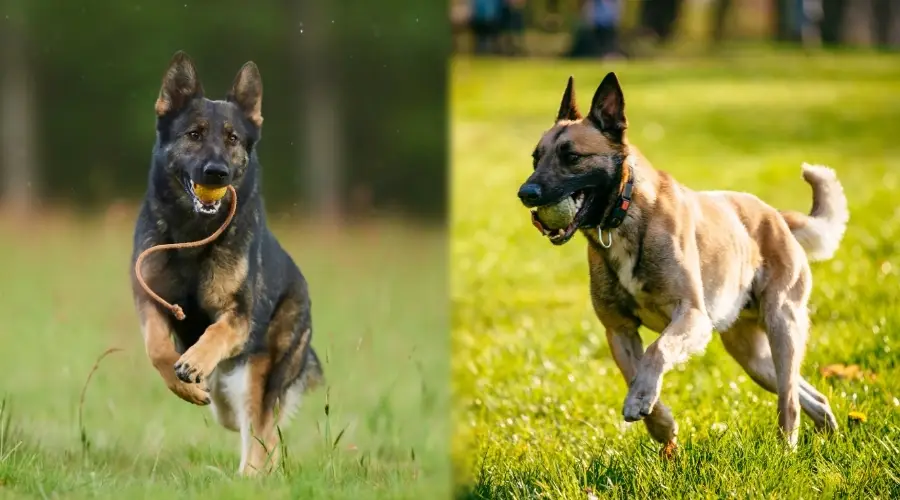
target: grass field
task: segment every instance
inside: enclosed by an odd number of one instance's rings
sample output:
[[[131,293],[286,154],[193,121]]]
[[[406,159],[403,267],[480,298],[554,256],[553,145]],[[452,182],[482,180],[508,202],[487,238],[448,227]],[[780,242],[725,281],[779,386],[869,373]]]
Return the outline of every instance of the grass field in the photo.
[[[440,229],[414,229],[397,222],[354,228],[333,236],[277,217],[274,229],[306,273],[313,297],[314,345],[323,361],[329,386],[309,396],[298,414],[283,432],[288,459],[283,470],[265,480],[244,480],[235,476],[239,458],[239,436],[216,425],[208,409],[188,405],[169,393],[146,359],[130,296],[128,280],[132,215],[103,218],[35,221],[26,232],[6,224],[0,232],[0,281],[5,296],[0,302],[0,368],[0,399],[4,399],[0,429],[0,498],[428,498],[449,493],[449,345],[447,333],[446,237]],[[84,407],[84,428],[87,446],[83,446],[78,423],[79,395],[96,358],[110,346],[124,349],[104,358],[88,387]],[[326,392],[331,411],[325,415]]]
[[[451,259],[454,401],[454,481],[468,498],[900,498],[900,204],[900,57],[853,55],[805,57],[782,53],[725,60],[685,60],[633,63],[455,60],[452,68],[453,210]],[[832,261],[813,264],[812,329],[803,374],[828,397],[841,425],[840,435],[824,440],[803,415],[800,448],[794,456],[780,452],[774,396],[755,386],[714,338],[707,351],[665,377],[663,395],[679,422],[681,451],[672,463],[659,460],[657,447],[641,423],[626,426],[621,415],[626,389],[606,346],[604,333],[590,306],[584,237],[577,236],[565,247],[554,247],[535,231],[515,192],[531,171],[530,155],[541,133],[552,124],[568,75],[574,75],[580,104],[587,106],[605,72],[616,70],[624,88],[631,138],[658,168],[668,171],[690,188],[747,190],[780,208],[809,210],[812,194],[799,175],[802,160],[835,167],[849,197],[852,220],[840,250]],[[863,379],[825,378],[819,371],[831,363],[856,364],[867,373]],[[848,427],[848,412],[864,412],[868,421]],[[645,346],[656,334],[644,331]]]

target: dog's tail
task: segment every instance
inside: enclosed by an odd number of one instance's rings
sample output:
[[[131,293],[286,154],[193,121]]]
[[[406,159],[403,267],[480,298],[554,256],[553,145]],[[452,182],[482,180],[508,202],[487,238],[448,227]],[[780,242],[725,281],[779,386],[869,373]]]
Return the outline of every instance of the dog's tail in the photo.
[[[323,367],[314,349],[310,346],[307,352],[305,362],[300,374],[300,378],[303,382],[305,391],[311,391],[326,383]]]
[[[280,391],[271,391],[271,393],[280,396],[280,416],[277,425],[286,425],[298,408],[303,394],[311,392],[326,383],[324,372],[320,361],[312,346],[306,346],[305,353],[301,353],[305,358],[297,378],[291,381],[287,387],[283,387]],[[277,376],[269,380],[278,380]]]
[[[849,218],[848,203],[842,186],[833,170],[828,167],[804,163],[802,167],[803,177],[812,187],[813,195],[812,209],[808,215],[794,211],[781,211],[792,233],[807,253],[808,258],[812,261],[828,260],[834,255],[844,235]]]

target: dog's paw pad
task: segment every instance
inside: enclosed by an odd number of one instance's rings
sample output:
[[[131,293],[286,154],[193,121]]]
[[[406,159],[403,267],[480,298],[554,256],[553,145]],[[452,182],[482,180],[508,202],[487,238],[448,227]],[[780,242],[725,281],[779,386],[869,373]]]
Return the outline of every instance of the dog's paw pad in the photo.
[[[623,417],[628,422],[633,422],[638,421],[650,415],[654,408],[657,399],[655,392],[645,391],[633,391],[626,399],[623,409]]]
[[[640,420],[649,415],[649,412],[645,412],[639,400],[635,402],[627,402],[623,409],[623,416],[626,422],[635,422]]]
[[[180,361],[175,364],[174,368],[177,378],[185,383],[200,383],[203,377],[201,371],[186,362]]]

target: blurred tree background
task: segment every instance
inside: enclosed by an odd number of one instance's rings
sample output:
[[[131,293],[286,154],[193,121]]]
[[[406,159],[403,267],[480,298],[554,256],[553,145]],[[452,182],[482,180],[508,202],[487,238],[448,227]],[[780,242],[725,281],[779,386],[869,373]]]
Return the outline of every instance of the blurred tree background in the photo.
[[[263,112],[265,123],[259,154],[264,169],[263,188],[269,210],[313,210],[324,216],[343,218],[383,211],[442,221],[446,211],[446,56],[449,52],[449,24],[444,3],[386,0],[377,2],[272,0],[252,3],[238,0],[161,2],[86,0],[75,2],[40,0],[0,0],[0,168],[5,209],[28,213],[42,205],[72,205],[98,209],[115,202],[137,201],[144,192],[154,137],[154,104],[165,68],[175,50],[186,50],[196,62],[208,98],[224,98],[240,66],[249,59],[259,64],[264,84]]]

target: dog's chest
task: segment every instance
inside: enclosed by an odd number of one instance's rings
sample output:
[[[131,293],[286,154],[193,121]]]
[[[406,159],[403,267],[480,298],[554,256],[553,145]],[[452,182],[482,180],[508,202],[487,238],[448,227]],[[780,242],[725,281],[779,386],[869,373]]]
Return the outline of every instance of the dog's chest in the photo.
[[[159,282],[158,289],[166,291],[164,298],[181,302],[188,302],[191,307],[202,309],[213,316],[227,307],[239,290],[247,276],[246,259],[237,259],[219,252],[204,252],[198,249],[184,249],[172,255],[160,276],[153,281]]]
[[[637,299],[642,293],[644,284],[641,278],[638,276],[639,272],[637,268],[638,261],[640,257],[636,248],[631,242],[623,238],[618,241],[614,241],[610,247],[606,251],[605,259],[616,278],[619,284],[628,294]]]
[[[224,284],[219,270],[205,262],[173,259],[166,275],[169,280],[168,291],[162,296],[168,301],[181,307],[185,314],[185,320],[173,322],[173,330],[183,350],[194,344],[203,333],[234,300],[234,294],[230,287]]]
[[[615,278],[620,290],[629,296],[636,307],[633,312],[641,321],[645,325],[652,330],[659,332],[671,321],[671,305],[659,302],[660,294],[652,294],[650,290],[653,279],[648,270],[641,267],[640,247],[624,237],[617,241],[613,241],[605,256],[609,270]]]

